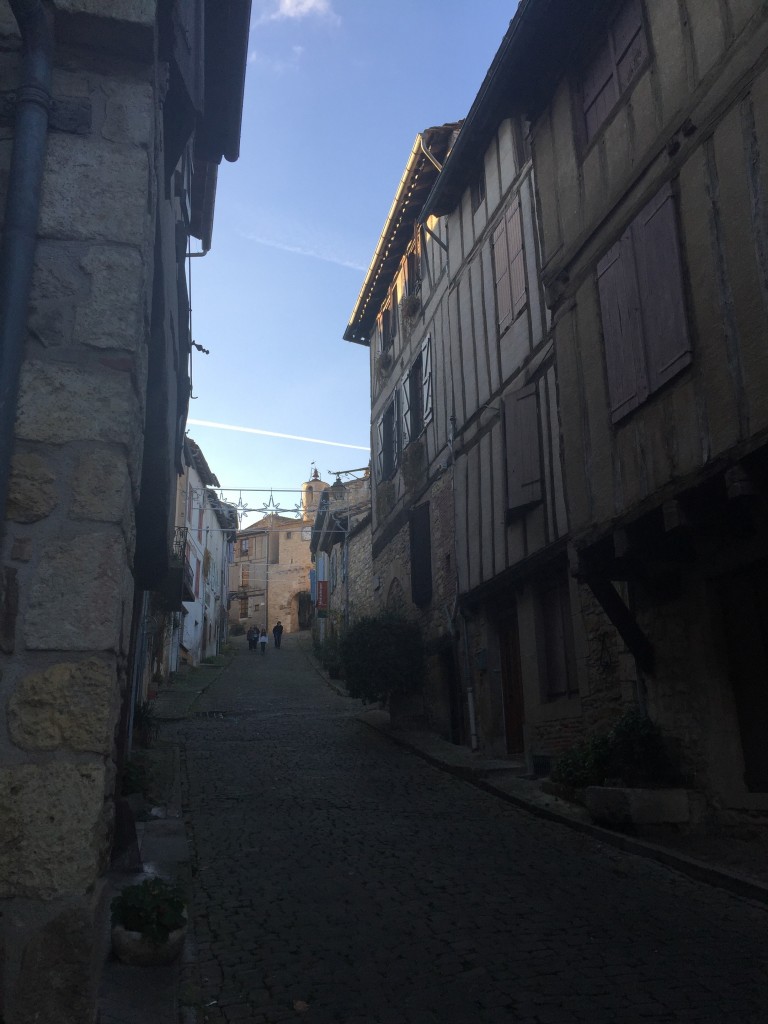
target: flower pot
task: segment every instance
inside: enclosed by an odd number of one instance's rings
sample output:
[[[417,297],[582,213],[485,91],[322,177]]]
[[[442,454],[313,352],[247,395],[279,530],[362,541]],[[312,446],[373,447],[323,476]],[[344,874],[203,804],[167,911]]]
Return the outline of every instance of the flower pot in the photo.
[[[167,939],[159,945],[153,942],[140,932],[131,931],[118,924],[112,926],[112,947],[115,954],[120,961],[127,964],[141,966],[158,966],[170,964],[177,959],[183,947],[187,932],[187,923],[170,933]]]

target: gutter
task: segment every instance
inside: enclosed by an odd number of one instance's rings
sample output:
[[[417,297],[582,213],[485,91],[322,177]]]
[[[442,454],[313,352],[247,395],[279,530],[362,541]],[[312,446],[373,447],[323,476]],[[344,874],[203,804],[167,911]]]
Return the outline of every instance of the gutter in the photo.
[[[0,253],[0,532],[4,532],[19,386],[27,326],[27,317],[35,253],[48,129],[48,115],[52,103],[51,84],[54,45],[52,27],[41,0],[8,0],[22,37],[22,76],[17,95],[14,140],[6,202],[2,246]]]

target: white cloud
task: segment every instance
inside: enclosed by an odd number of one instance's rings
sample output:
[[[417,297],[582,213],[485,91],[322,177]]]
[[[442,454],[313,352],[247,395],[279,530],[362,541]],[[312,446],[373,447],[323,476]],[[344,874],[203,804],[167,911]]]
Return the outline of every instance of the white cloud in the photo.
[[[290,20],[298,20],[312,16],[320,17],[337,23],[341,20],[333,10],[330,0],[277,0],[276,6],[273,0],[268,4],[262,4],[263,11],[255,20],[256,25],[262,24],[273,21]]]
[[[304,47],[299,45],[292,46],[288,58],[283,58],[266,54],[262,51],[254,49],[249,52],[248,59],[248,65],[259,67],[273,74],[282,74],[296,69],[299,65],[304,52]]]
[[[368,269],[366,265],[332,252],[325,251],[310,244],[293,244],[261,235],[240,231],[241,236],[260,245],[314,259],[362,272]]]

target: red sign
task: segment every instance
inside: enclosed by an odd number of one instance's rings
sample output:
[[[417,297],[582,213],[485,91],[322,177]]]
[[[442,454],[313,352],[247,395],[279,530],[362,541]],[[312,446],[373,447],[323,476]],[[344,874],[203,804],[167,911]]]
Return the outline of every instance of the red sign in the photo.
[[[321,580],[317,582],[317,594],[316,607],[318,611],[328,609],[328,581],[324,580]]]

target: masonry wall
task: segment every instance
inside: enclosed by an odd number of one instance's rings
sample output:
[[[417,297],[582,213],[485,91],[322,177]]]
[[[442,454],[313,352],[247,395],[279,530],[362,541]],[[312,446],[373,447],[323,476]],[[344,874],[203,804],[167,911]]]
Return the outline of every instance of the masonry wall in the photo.
[[[133,595],[134,511],[141,476],[156,201],[154,185],[162,158],[157,116],[158,86],[154,76],[154,2],[122,4],[115,16],[91,3],[53,3],[62,9],[53,86],[55,102],[81,111],[78,130],[49,132],[33,289],[17,417],[12,481],[3,547],[0,661],[0,914],[0,1015],[7,1024],[47,1021],[82,1024],[93,1019],[95,981],[103,951],[99,942],[103,892],[99,879],[109,856],[115,774],[114,741],[121,699],[126,687]],[[19,71],[18,39],[7,4],[0,5],[0,90],[13,90]],[[84,10],[92,17],[91,49],[78,48],[67,37],[68,15]],[[5,189],[13,132],[5,127],[0,133],[0,190]],[[102,57],[107,38],[111,57],[108,67]],[[131,51],[120,51],[120,39],[131,40]]]

